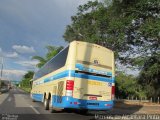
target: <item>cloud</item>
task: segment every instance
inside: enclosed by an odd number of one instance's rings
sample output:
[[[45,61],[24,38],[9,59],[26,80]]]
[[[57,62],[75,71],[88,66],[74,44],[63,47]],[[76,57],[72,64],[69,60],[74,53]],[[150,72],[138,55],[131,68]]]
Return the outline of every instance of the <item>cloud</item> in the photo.
[[[14,62],[22,66],[31,68],[35,68],[36,66],[39,62],[36,60],[27,60],[29,61],[25,60],[27,61],[20,61]]]
[[[57,46],[59,45],[63,45],[63,46],[67,44],[62,37],[64,33],[66,25],[70,24],[71,22],[71,16],[76,14],[78,5],[82,4],[87,2],[89,0],[66,0],[68,1],[60,0],[46,0],[48,1],[40,0],[36,1],[32,0],[11,0],[13,1],[5,0],[0,0],[0,27],[0,48],[3,53],[4,56],[5,53],[9,57],[17,57],[16,52],[19,56],[18,57],[19,61],[16,60],[18,59],[6,59],[5,63],[6,65],[6,69],[12,68],[15,69],[19,69],[17,68],[28,70],[34,69],[35,64],[39,63],[34,61],[27,61],[30,54],[33,55],[31,54],[36,52],[37,55],[41,56],[45,55],[46,51],[44,48],[48,45],[53,45]],[[1,51],[0,54],[1,56]],[[16,64],[14,63],[17,62]]]
[[[9,53],[2,51],[2,48],[0,48],[0,57],[3,56],[9,58],[17,58],[18,57],[18,53],[17,52]]]
[[[0,48],[0,57],[3,55],[2,50],[2,48]]]
[[[9,53],[4,55],[5,57],[10,58],[17,58],[18,57],[18,53],[16,52],[12,52],[14,53]]]
[[[19,53],[35,53],[36,52],[33,47],[29,47],[24,45],[20,46],[22,45],[14,45],[11,47]]]
[[[0,60],[3,55],[2,50],[2,49],[0,47]]]
[[[4,69],[3,72],[3,78],[1,79],[6,80],[21,80],[24,74],[28,72],[23,70],[19,70],[13,69],[15,70],[8,69]]]
[[[1,18],[0,23],[0,42],[1,44],[5,49],[9,50],[12,48],[9,46],[18,45],[25,45],[29,46],[32,45],[42,56],[42,52],[44,54],[43,50],[37,48],[43,48],[47,45],[49,44],[56,45],[65,45],[67,44],[62,37],[64,33],[66,25],[70,24],[71,20],[71,18],[70,17],[76,13],[78,5],[82,4],[87,3],[88,0],[66,0],[68,1],[60,0],[46,0],[48,1],[40,0],[36,1],[32,0],[16,0],[10,1],[6,0],[2,1],[0,0],[0,14]],[[23,53],[23,51],[19,50],[21,51],[15,51],[18,53]],[[30,50],[33,52],[34,50],[35,49]]]

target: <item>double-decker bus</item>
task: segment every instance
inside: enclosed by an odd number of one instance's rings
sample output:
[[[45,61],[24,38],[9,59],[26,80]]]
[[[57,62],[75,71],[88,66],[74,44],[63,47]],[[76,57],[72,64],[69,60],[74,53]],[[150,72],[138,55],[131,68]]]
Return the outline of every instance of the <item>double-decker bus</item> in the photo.
[[[87,42],[73,41],[64,49],[60,52],[54,57],[35,73],[33,80],[32,88],[31,93],[31,98],[35,101],[39,101],[43,102],[46,110],[50,109],[57,110],[69,109],[92,110],[107,110],[113,108],[113,103],[115,91],[115,74],[114,55],[113,51],[99,45],[88,43]]]

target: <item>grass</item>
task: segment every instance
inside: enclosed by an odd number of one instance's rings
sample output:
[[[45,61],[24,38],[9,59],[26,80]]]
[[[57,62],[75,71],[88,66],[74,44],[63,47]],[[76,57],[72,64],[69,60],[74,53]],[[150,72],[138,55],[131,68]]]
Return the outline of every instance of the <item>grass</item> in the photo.
[[[30,93],[31,89],[30,87],[20,87],[21,89],[29,93]]]

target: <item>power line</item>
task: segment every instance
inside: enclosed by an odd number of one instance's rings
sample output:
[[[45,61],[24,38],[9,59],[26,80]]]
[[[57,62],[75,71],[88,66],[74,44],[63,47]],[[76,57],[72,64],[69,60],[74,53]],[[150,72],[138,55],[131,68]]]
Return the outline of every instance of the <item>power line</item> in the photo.
[[[1,61],[0,65],[1,63],[1,67],[0,80],[0,89],[1,87],[2,78],[3,72],[3,64],[4,60],[3,62],[3,57],[1,57]]]

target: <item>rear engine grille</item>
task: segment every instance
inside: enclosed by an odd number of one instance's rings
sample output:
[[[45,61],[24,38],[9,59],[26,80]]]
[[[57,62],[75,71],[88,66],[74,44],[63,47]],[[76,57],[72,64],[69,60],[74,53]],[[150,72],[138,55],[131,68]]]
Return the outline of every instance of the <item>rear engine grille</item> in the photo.
[[[75,73],[79,73],[89,75],[97,76],[101,77],[112,78],[112,76],[104,75],[96,73],[94,73],[83,71],[76,70]]]

